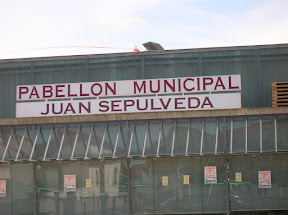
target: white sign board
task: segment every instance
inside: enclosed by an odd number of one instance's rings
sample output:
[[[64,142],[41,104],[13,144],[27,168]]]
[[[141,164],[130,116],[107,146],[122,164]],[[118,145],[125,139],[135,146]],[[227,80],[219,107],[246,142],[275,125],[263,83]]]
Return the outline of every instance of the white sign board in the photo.
[[[241,79],[240,75],[225,75],[221,76],[211,76],[159,79],[136,80],[101,82],[72,83],[60,84],[34,85],[27,85],[17,86],[17,90],[16,117],[36,117],[61,116],[100,114],[125,113],[155,112],[172,111],[205,110],[230,109],[241,108],[241,94],[237,91],[241,90]]]
[[[67,192],[76,192],[76,175],[64,175],[64,191]]]
[[[0,180],[0,197],[6,197],[6,180]]]
[[[271,188],[271,171],[258,171],[258,178],[259,186],[260,190],[262,188]]]
[[[153,95],[174,94],[195,93],[212,92],[235,91],[241,90],[241,79],[240,75],[225,75],[221,76],[213,76],[191,77],[172,78],[162,79],[131,80],[120,81],[98,82],[74,83],[53,84],[37,85],[27,85],[17,86],[17,95],[16,100],[19,101],[47,100],[64,99],[80,99],[89,98],[127,96],[144,96]]]
[[[99,99],[64,101],[38,102],[22,102],[16,104],[16,117],[36,117],[59,116],[79,115],[100,114],[127,113],[153,112],[174,111],[204,110],[229,109],[241,108],[241,93],[226,93],[224,94],[204,94],[177,96],[161,96],[139,97],[104,99]]]

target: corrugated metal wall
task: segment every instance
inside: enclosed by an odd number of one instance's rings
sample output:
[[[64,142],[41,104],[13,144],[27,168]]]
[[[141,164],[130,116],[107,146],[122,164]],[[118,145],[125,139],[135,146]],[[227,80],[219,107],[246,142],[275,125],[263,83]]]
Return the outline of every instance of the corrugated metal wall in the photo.
[[[55,60],[35,59],[35,61],[22,60],[15,60],[10,62],[4,61],[0,62],[0,118],[15,118],[16,85],[80,82],[104,81],[113,80],[124,80],[181,77],[215,75],[241,74],[242,80],[242,108],[257,107],[271,107],[272,100],[271,87],[271,82],[284,81],[288,81],[288,48],[266,48],[248,49],[241,49],[216,51],[200,51],[198,52],[186,50],[183,53],[163,52],[163,54],[151,54],[111,57],[105,57],[87,56],[87,58],[63,59]]]

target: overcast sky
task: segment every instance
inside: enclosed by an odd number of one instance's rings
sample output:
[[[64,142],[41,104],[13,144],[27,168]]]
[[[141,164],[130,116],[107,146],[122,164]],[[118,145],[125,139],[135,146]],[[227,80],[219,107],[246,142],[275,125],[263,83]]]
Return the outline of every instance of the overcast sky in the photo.
[[[0,59],[26,57],[106,53],[129,52],[136,46],[142,51],[146,50],[141,44],[150,41],[159,43],[167,50],[206,47],[213,47],[268,44],[288,43],[288,0],[282,0],[159,0],[83,0],[79,1],[73,0],[2,0],[0,10],[1,27],[0,32]]]

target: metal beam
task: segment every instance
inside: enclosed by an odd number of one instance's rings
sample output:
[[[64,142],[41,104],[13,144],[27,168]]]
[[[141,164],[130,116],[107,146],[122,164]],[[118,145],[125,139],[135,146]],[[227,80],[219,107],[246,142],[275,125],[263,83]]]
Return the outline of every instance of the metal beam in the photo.
[[[100,150],[99,154],[98,159],[101,159],[101,157],[103,150],[103,145],[104,145],[106,130],[108,133],[107,129],[108,125],[106,125],[104,131],[101,144]]]
[[[186,145],[185,156],[188,156],[189,144],[190,136],[191,122],[189,119],[188,123],[187,132]]]
[[[262,120],[260,117],[259,122],[259,128],[260,142],[259,140],[260,148],[260,152],[262,155],[263,149],[263,138],[262,131],[263,133],[262,128]]]
[[[218,142],[219,128],[219,122],[217,118],[216,123],[216,133],[215,137],[216,135],[215,140],[215,155],[219,154],[218,153]]]
[[[275,151],[277,154],[278,150],[278,141],[277,137],[278,139],[277,134],[277,121],[275,116],[274,118],[274,127],[275,141],[274,140],[275,144]]]
[[[230,129],[230,154],[233,154],[233,127],[234,129],[233,123],[233,119],[231,119],[230,126],[231,124]]]
[[[133,123],[132,129],[133,127],[131,134],[129,143],[128,156],[129,157],[131,157],[131,151],[132,145],[134,134],[134,130],[135,128]]]
[[[174,126],[173,124],[174,127],[172,140],[171,155],[172,156],[174,156],[174,150],[175,142],[176,130],[177,124],[176,126],[176,121],[174,121]]]
[[[24,130],[19,146],[18,151],[14,160],[14,161],[18,161],[19,154],[21,150],[25,137],[26,131],[27,133],[27,128],[25,129]]]
[[[224,155],[225,153],[224,159],[225,171],[224,175],[225,179],[224,178],[225,190],[226,210],[226,215],[229,215],[230,213],[230,198],[229,193],[230,195],[229,184],[229,166],[227,154],[228,150],[227,138],[226,137],[227,126],[226,121],[226,117],[223,118],[224,123],[223,127],[224,141]]]
[[[79,134],[81,126],[78,126],[77,132],[75,138],[72,151],[70,159],[71,161],[74,157],[74,155],[76,147]]]
[[[61,152],[65,137],[66,134],[67,126],[65,126],[63,132],[60,145],[58,152],[57,159],[55,160],[59,160],[60,158]]]
[[[246,117],[245,122],[245,152],[247,155],[248,151],[248,120]]]
[[[118,143],[119,137],[121,126],[121,124],[119,124],[117,132],[117,136],[116,137],[114,146],[112,158],[116,158],[116,152]]]
[[[148,131],[149,127],[149,123],[147,121],[146,126],[145,133],[143,142],[143,146],[142,157],[145,157],[145,151],[147,139]]]
[[[88,159],[88,153],[90,146],[92,135],[94,126],[93,128],[93,124],[91,127],[91,128],[88,140],[87,145],[86,151],[85,154],[84,159]]]
[[[50,130],[50,132],[47,143],[44,155],[42,160],[45,161],[46,159],[47,154],[51,139],[51,138],[53,131],[53,125]]]
[[[159,132],[158,140],[157,151],[156,157],[159,157],[160,146],[162,133],[162,126],[163,126],[161,121],[160,125]]]
[[[1,161],[2,163],[4,161],[6,154],[10,144],[11,140],[14,130],[14,129],[13,127],[10,133],[10,136],[9,136],[5,150]]]
[[[33,144],[31,152],[29,159],[29,161],[32,161],[32,159],[35,149],[38,138],[39,133],[40,131],[40,127],[38,127],[37,130],[35,138]]]
[[[202,122],[201,136],[200,151],[200,155],[203,155],[203,151],[204,137],[204,125],[205,127],[204,123],[205,123],[203,119]]]

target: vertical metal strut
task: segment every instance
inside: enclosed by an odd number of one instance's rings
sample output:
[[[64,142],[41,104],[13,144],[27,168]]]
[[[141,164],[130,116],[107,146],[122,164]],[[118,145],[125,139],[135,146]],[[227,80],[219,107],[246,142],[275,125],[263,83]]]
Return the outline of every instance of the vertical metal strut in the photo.
[[[3,156],[1,162],[3,162],[5,158],[6,154],[10,144],[11,140],[14,130],[14,129],[13,127],[10,133],[10,136],[9,136],[5,150],[3,154]]]
[[[60,158],[61,152],[63,145],[66,133],[66,131],[67,127],[65,125],[64,130],[62,136],[61,141],[58,152],[57,159],[55,160],[59,160]]]
[[[51,138],[53,131],[53,127],[51,127],[50,132],[47,143],[44,155],[42,160],[45,161],[46,159],[47,154],[51,139]]]
[[[174,150],[175,142],[176,130],[177,124],[176,126],[176,121],[174,121],[174,127],[172,141],[171,156],[174,156]]]
[[[16,153],[15,161],[18,161],[19,154],[21,150],[25,137],[27,130],[27,128],[25,128],[21,139],[17,154]]]
[[[29,161],[32,161],[32,159],[35,149],[39,134],[40,130],[40,127],[38,127],[35,138],[33,144],[31,153],[29,159]]]
[[[78,138],[80,130],[80,126],[78,126],[77,132],[75,138],[72,151],[70,159],[71,161],[74,157],[74,155],[75,151]]]
[[[188,156],[189,145],[190,133],[191,126],[191,122],[189,119],[188,123],[187,134],[186,145],[185,156]]]
[[[92,136],[93,130],[94,128],[92,124],[91,127],[90,133],[88,139],[87,146],[84,159],[88,159],[88,153],[90,146]]]
[[[142,157],[145,157],[145,151],[147,139],[148,131],[149,127],[149,123],[147,121],[146,125],[144,138],[143,147]]]

